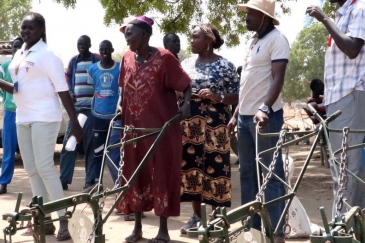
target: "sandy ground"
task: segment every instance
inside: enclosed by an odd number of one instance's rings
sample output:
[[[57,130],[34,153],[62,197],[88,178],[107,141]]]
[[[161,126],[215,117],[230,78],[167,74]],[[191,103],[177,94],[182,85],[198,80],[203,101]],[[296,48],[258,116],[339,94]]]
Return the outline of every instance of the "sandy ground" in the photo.
[[[319,159],[319,152],[315,152],[315,160],[310,163],[304,178],[299,188],[297,195],[304,206],[312,222],[321,225],[318,207],[325,206],[327,213],[329,213],[332,201],[331,184],[329,170],[320,164]],[[0,196],[1,207],[0,208],[0,214],[13,211],[15,206],[16,198],[18,192],[24,192],[21,208],[25,208],[31,198],[30,185],[23,167],[18,163],[13,181],[8,187],[8,193]],[[112,214],[107,222],[104,226],[104,232],[106,236],[107,242],[123,242],[123,239],[133,230],[133,222],[127,222],[123,220],[123,216]],[[181,216],[169,219],[169,225],[171,242],[197,242],[197,239],[190,239],[185,236],[180,235],[179,230],[190,217],[192,213],[192,211],[189,203],[182,203],[181,208]],[[65,196],[70,196],[81,192],[84,182],[84,171],[82,158],[80,158],[75,169],[74,180],[67,191],[65,191]],[[147,242],[147,239],[154,237],[158,229],[158,219],[152,212],[148,212],[143,220],[143,225],[144,239],[140,242]],[[294,178],[298,174],[310,146],[303,144],[292,146],[289,153],[294,159],[296,169]],[[232,174],[233,196],[232,209],[240,205],[239,175],[238,170],[238,166],[233,164],[232,167]],[[20,236],[21,231],[13,237],[13,242],[33,242],[32,237],[28,237]],[[104,182],[105,187],[111,188],[113,184],[110,178],[108,171],[106,170]],[[114,200],[113,196],[106,198],[106,210],[110,207]],[[93,218],[91,212],[87,207],[84,212],[89,218]],[[291,239],[290,242],[305,242],[309,239]],[[53,236],[47,236],[47,242],[57,242]],[[55,159],[58,169],[59,154],[58,151],[55,155]],[[84,209],[84,205],[78,205],[76,211],[79,212]],[[6,221],[0,221],[0,228],[3,229],[6,225]],[[233,163],[237,159],[233,153],[231,157]],[[0,243],[4,237],[0,234]],[[71,240],[64,242],[74,242]]]

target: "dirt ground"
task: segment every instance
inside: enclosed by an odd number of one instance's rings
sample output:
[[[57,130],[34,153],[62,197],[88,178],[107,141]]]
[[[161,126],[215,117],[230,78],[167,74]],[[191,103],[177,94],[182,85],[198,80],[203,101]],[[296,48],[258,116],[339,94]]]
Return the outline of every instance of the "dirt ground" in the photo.
[[[322,225],[318,208],[325,205],[328,217],[330,210],[332,201],[331,182],[329,169],[322,166],[319,160],[319,150],[314,155],[315,160],[311,162],[299,187],[297,195],[304,207],[312,223]],[[0,208],[0,214],[6,213],[14,211],[15,204],[18,192],[24,192],[21,208],[26,208],[26,204],[31,200],[31,190],[27,176],[20,162],[16,167],[13,181],[8,187],[8,193],[0,196],[1,207]],[[123,216],[112,214],[107,222],[104,226],[104,232],[106,236],[107,242],[123,242],[123,239],[133,230],[133,222],[127,222],[123,220]],[[190,239],[185,236],[180,235],[179,230],[190,217],[192,213],[190,204],[186,203],[182,203],[181,212],[181,216],[169,219],[169,225],[171,242],[197,242],[197,239]],[[65,193],[65,196],[70,196],[81,192],[84,182],[84,175],[83,160],[81,157],[77,162],[73,182]],[[144,240],[140,242],[147,242],[147,239],[154,237],[158,228],[158,219],[152,212],[148,212],[143,220],[143,224]],[[310,146],[305,144],[300,144],[292,146],[289,153],[294,159],[294,163],[296,168],[294,178],[299,172]],[[232,191],[233,201],[231,209],[240,206],[240,195],[238,166],[232,163]],[[21,236],[20,232],[12,237],[13,242],[33,242],[32,237]],[[104,183],[105,187],[111,188],[113,184],[106,168]],[[113,202],[114,197],[112,196],[107,198],[105,208],[108,209]],[[87,207],[84,212],[89,218],[93,218],[91,212]],[[290,239],[291,242],[305,242],[309,239]],[[47,242],[57,242],[53,236],[47,236]],[[6,226],[6,221],[0,221],[0,230]],[[59,152],[56,152],[55,157],[57,168],[59,159]],[[83,210],[85,206],[79,205],[76,210],[77,213]],[[236,157],[233,153],[231,157],[232,162],[236,161]],[[0,242],[3,242],[3,236],[0,234]],[[74,242],[71,240],[64,242]]]
[[[330,211],[332,203],[332,194],[330,172],[325,166],[321,165],[319,157],[319,149],[317,149],[300,185],[297,195],[304,207],[312,223],[322,225],[319,211],[319,207],[324,206],[330,219]],[[21,208],[26,208],[26,204],[31,200],[31,192],[29,181],[20,161],[18,161],[12,183],[8,187],[8,193],[0,196],[0,214],[6,213],[14,211],[16,199],[19,192],[24,192]],[[104,226],[104,233],[106,236],[106,242],[114,243],[119,242],[123,242],[124,238],[130,234],[133,228],[134,223],[124,221],[122,216],[113,213]],[[181,235],[179,229],[185,224],[192,214],[192,210],[189,203],[182,203],[180,216],[169,219],[169,226],[171,242],[198,242],[197,239],[190,239],[185,236]],[[298,175],[304,161],[309,151],[310,145],[302,143],[290,147],[289,154],[293,158],[295,167],[294,180]],[[70,196],[81,192],[84,182],[84,174],[83,159],[79,158],[76,165],[73,183],[69,186],[69,190],[65,191],[65,196]],[[232,171],[232,208],[227,210],[230,210],[240,206],[240,194],[238,166],[233,163],[237,160],[237,156],[231,153]],[[157,234],[159,219],[151,212],[147,212],[146,217],[143,221],[143,240],[139,242],[145,242]],[[302,115],[298,116],[298,112],[292,109],[286,109],[286,117],[294,117],[290,123],[294,126],[300,126],[303,130],[306,126],[302,119]],[[21,236],[19,231],[15,236],[12,237],[13,242],[33,242],[32,237]],[[113,183],[110,178],[108,170],[105,168],[104,184],[104,188],[113,188]],[[92,215],[89,208],[84,209],[83,204],[76,207],[76,213],[81,211],[91,219]],[[56,145],[55,161],[58,170],[59,168],[59,157],[60,145]],[[106,199],[106,204],[105,209],[109,209],[115,198],[111,196]],[[286,241],[295,242],[309,242],[308,238],[304,239],[291,239]],[[56,241],[54,236],[47,236],[47,242],[52,243]],[[3,219],[0,223],[0,229],[3,229],[7,224]],[[4,242],[4,236],[0,233],[0,243]],[[70,240],[64,242],[68,243],[74,241]]]

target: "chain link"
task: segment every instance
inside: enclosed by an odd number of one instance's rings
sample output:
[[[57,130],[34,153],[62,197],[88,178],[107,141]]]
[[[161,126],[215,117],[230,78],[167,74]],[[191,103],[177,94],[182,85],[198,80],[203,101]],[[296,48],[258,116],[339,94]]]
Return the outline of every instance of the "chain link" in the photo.
[[[124,147],[126,139],[127,133],[133,132],[134,128],[133,126],[125,126],[123,130],[123,136],[121,139],[120,155],[120,159],[118,171],[118,177],[114,183],[114,185],[113,189],[114,189],[118,188],[121,184],[121,179],[123,178],[125,179],[123,175],[124,159]],[[95,232],[99,224],[100,220],[102,216],[103,209],[105,205],[105,201],[107,194],[107,193],[111,190],[107,189],[103,192],[103,196],[102,200],[99,205],[99,209],[93,226],[92,231],[87,240],[86,243],[91,243],[92,240],[95,234]]]
[[[123,132],[123,136],[121,139],[120,155],[120,159],[118,171],[118,177],[116,181],[115,180],[114,185],[113,189],[114,189],[118,188],[121,184],[121,179],[125,176],[123,176],[124,158],[124,147],[126,139],[126,135],[134,130],[134,127],[132,126],[125,126]]]
[[[93,226],[92,231],[89,236],[86,242],[87,243],[91,243],[93,238],[95,234],[95,232],[99,224],[100,220],[102,217],[102,215],[103,209],[105,205],[105,201],[107,194],[107,193],[109,190],[110,189],[106,189],[103,193],[103,197],[101,202],[99,206],[99,208],[95,222]]]
[[[284,142],[285,134],[286,136],[286,132],[285,130],[281,130],[278,141],[276,145],[276,149],[273,155],[273,158],[271,164],[270,162],[269,170],[263,181],[262,185],[259,191],[256,196],[256,200],[262,202],[263,200],[264,191],[266,188],[270,178],[271,178],[274,170],[277,159],[279,155],[279,152]]]
[[[338,187],[337,198],[337,205],[336,203],[337,215],[337,216],[339,220],[341,216],[341,212],[343,205],[343,191],[347,189],[348,176],[347,175],[346,169],[348,165],[347,153],[349,128],[348,127],[344,127],[343,129],[342,148],[341,156],[340,157],[341,159],[339,167]]]
[[[284,164],[285,180],[288,186],[290,184],[289,175],[289,147],[286,147],[285,150],[285,160]],[[289,211],[288,209],[285,215],[285,223],[283,227],[283,232],[285,235],[289,235],[291,231],[291,226],[289,223]],[[289,192],[289,188],[287,185],[286,187],[286,194],[287,196]]]

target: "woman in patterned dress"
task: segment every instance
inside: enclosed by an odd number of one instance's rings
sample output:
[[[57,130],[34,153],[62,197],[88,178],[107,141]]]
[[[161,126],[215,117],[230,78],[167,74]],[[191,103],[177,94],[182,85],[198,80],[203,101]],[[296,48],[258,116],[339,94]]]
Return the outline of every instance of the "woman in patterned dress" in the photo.
[[[224,42],[221,38],[216,28],[210,24],[200,24],[191,32],[191,46],[192,52],[199,55],[182,61],[182,66],[192,79],[192,98],[190,102],[191,113],[191,117],[181,122],[183,149],[183,158],[181,170],[182,179],[181,188],[181,202],[192,202],[193,216],[186,225],[181,228],[181,233],[186,233],[187,229],[195,227],[200,220],[201,213],[200,206],[201,202],[211,205],[213,210],[218,206],[231,207],[231,182],[230,153],[230,138],[226,126],[230,118],[229,105],[234,104],[238,102],[239,83],[239,78],[234,65],[224,58],[214,53],[213,49],[219,48]]]
[[[142,128],[155,128],[162,127],[164,123],[176,116],[178,112],[176,101],[175,91],[183,92],[185,100],[190,100],[191,90],[189,76],[182,68],[177,58],[168,50],[149,46],[149,40],[152,33],[153,20],[144,16],[140,16],[131,22],[122,30],[130,50],[125,53],[122,60],[119,84],[123,89],[122,100],[122,124]],[[170,239],[168,231],[167,218],[171,216],[180,216],[180,197],[179,190],[181,182],[180,177],[180,170],[182,151],[180,124],[177,122],[170,125],[165,134],[154,150],[137,176],[131,183],[130,187],[118,206],[126,214],[135,213],[135,224],[133,232],[126,238],[124,242],[133,243],[139,241],[142,237],[142,212],[154,210],[154,214],[160,217],[160,226],[156,237],[149,240],[148,243],[167,243]],[[135,145],[131,144],[125,144],[123,159],[125,163],[123,167],[123,175],[129,179],[134,172],[156,138],[149,138],[137,141]],[[187,101],[180,109],[183,118],[188,117],[190,108]],[[127,134],[127,140],[135,136],[142,136],[140,132],[135,131],[131,134]]]

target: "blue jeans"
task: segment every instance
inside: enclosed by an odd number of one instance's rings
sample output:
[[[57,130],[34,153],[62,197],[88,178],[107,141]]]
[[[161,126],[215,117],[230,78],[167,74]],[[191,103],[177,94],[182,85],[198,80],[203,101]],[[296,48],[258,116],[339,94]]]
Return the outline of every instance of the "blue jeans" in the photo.
[[[16,118],[16,113],[8,110],[4,110],[4,115],[2,135],[3,152],[2,165],[0,179],[0,185],[6,185],[10,183],[14,174],[15,154],[18,143],[17,136],[15,120]]]
[[[83,128],[83,145],[85,153],[85,170],[86,174],[85,181],[85,185],[91,185],[95,183],[95,178],[99,178],[99,175],[96,175],[94,170],[92,169],[94,156],[93,137],[93,116],[90,109],[76,109],[77,115],[81,113],[88,117],[86,122]],[[60,179],[62,184],[71,184],[73,176],[75,164],[77,156],[77,148],[73,151],[68,151],[64,148],[67,142],[67,138],[70,132],[71,128],[71,122],[69,121],[66,129],[65,136],[63,142],[63,146],[60,157]]]
[[[239,115],[238,120],[238,147],[240,171],[241,197],[241,203],[242,205],[255,200],[258,189],[257,174],[255,157],[256,157],[255,143],[256,139],[256,124],[253,123],[253,116]],[[264,192],[265,203],[284,195],[285,193],[284,185],[273,176],[269,181]],[[271,133],[278,132],[281,130],[283,123],[283,110],[281,109],[275,112],[271,111],[269,114],[269,123],[263,130],[264,133]],[[267,210],[270,217],[274,231],[277,225],[286,203],[284,201],[271,206]],[[260,152],[275,146],[279,137],[259,137],[258,150]],[[285,176],[283,166],[282,156],[280,151],[274,170],[275,174],[285,181]],[[251,222],[251,226],[256,229],[261,230],[261,218],[256,214]],[[261,156],[263,162],[268,168],[272,160],[272,153]],[[278,236],[284,236],[281,225],[278,232]],[[265,170],[262,171],[266,174]]]
[[[106,165],[107,165],[114,183],[117,180],[118,176],[118,172],[116,168],[119,168],[120,156],[120,148],[116,148],[109,151],[110,161],[108,158],[104,158],[106,159]],[[121,142],[121,130],[112,129],[109,139],[108,146],[111,145],[116,144]],[[121,127],[121,121],[117,120],[114,125],[114,127]]]

